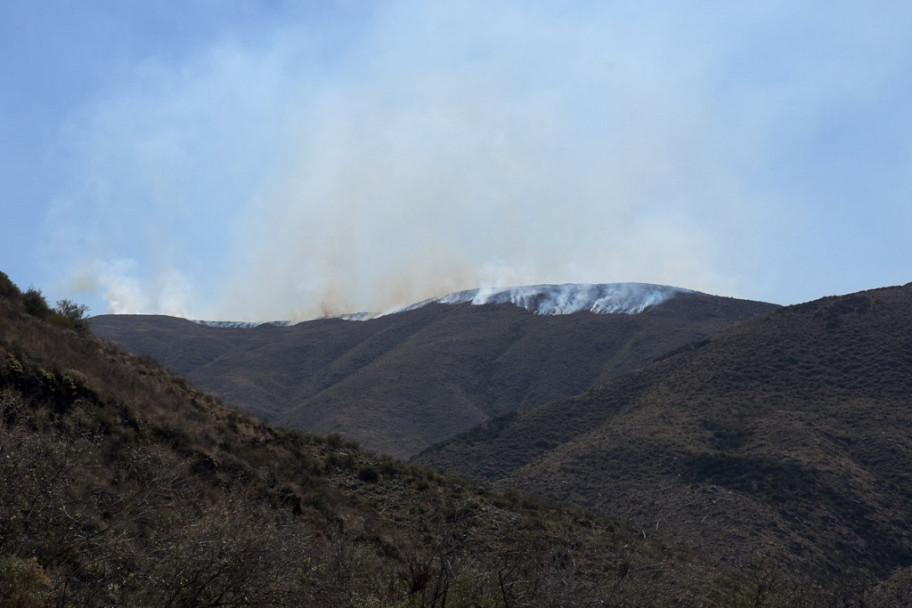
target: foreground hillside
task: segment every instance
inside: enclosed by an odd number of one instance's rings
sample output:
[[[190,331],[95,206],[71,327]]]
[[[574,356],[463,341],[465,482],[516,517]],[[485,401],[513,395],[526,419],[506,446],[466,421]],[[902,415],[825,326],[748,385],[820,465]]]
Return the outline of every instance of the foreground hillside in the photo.
[[[559,401],[526,413],[502,417],[421,455],[417,460],[438,468],[505,484],[591,509],[640,529],[642,533],[728,564],[748,564],[760,554],[823,579],[854,576],[861,568],[884,577],[912,562],[912,284],[789,306],[738,325],[709,340],[575,398]]]
[[[448,478],[421,468],[368,454],[334,436],[322,438],[274,428],[222,405],[173,376],[158,365],[93,338],[69,318],[25,305],[21,292],[0,273],[0,605],[14,607],[53,606],[398,606],[723,605],[752,591],[749,579],[705,568],[682,552],[671,552],[633,532],[578,511]]]
[[[824,587],[769,559],[741,568],[698,560],[691,552],[667,548],[643,531],[620,527],[583,511],[439,475],[422,468],[365,453],[336,436],[322,438],[269,427],[193,389],[150,360],[131,355],[90,336],[70,308],[50,312],[37,292],[22,293],[0,272],[0,546],[0,605],[9,608],[131,606],[241,607],[248,606],[392,607],[655,606],[881,607],[909,605],[908,572],[881,583],[864,574],[833,579]]]
[[[528,409],[590,389],[681,346],[707,338],[747,318],[772,309],[775,305],[720,297],[663,287],[636,285],[577,286],[574,292],[541,286],[490,293],[463,292],[412,309],[365,321],[322,319],[290,326],[214,327],[161,316],[107,315],[90,319],[92,332],[136,352],[153,357],[197,386],[269,422],[310,432],[338,433],[374,451],[405,458],[503,412]],[[640,314],[593,314],[589,311],[628,311]],[[534,313],[555,311],[587,311],[561,315]]]

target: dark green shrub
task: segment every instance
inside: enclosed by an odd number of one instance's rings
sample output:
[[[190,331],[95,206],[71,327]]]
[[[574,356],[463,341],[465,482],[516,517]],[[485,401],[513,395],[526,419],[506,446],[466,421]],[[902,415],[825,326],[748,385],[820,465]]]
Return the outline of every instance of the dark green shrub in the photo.
[[[384,460],[380,465],[380,471],[383,476],[387,478],[394,478],[401,473],[404,472],[404,466],[403,464],[393,460]]]
[[[72,321],[66,317],[55,312],[51,312],[46,318],[45,320],[50,323],[54,325],[68,329],[78,329],[78,326]]]
[[[375,483],[379,481],[380,477],[380,473],[376,467],[372,466],[367,466],[361,468],[358,473],[358,479],[365,482],[371,483]]]
[[[12,300],[20,298],[22,294],[19,289],[5,273],[0,272],[0,298],[10,299]]]
[[[84,323],[84,318],[88,310],[88,305],[79,304],[67,299],[58,300],[53,312],[71,323],[76,328],[82,327]]]
[[[46,301],[41,291],[34,288],[30,288],[22,295],[22,299],[26,312],[31,315],[42,319],[46,318],[51,314],[51,310]]]

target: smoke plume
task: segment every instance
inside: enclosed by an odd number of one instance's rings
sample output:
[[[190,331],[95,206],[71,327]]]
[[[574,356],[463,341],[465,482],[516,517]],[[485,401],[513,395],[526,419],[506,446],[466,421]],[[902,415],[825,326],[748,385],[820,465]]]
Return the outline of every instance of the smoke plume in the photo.
[[[769,147],[770,125],[783,132],[792,126],[782,110],[811,90],[827,92],[835,77],[770,91],[763,113],[743,102],[737,65],[750,45],[736,18],[763,16],[763,9],[729,9],[728,21],[678,13],[671,15],[583,5],[559,9],[550,3],[390,2],[332,21],[296,19],[241,40],[227,37],[189,49],[178,59],[140,64],[121,86],[75,114],[67,132],[78,163],[73,187],[59,204],[69,225],[77,225],[91,246],[77,246],[78,284],[104,297],[113,312],[164,312],[236,320],[298,319],[356,311],[382,311],[461,289],[536,283],[640,281],[743,296],[744,276],[769,277],[759,238],[789,198],[765,187],[763,154]],[[772,23],[752,33],[763,41]]]

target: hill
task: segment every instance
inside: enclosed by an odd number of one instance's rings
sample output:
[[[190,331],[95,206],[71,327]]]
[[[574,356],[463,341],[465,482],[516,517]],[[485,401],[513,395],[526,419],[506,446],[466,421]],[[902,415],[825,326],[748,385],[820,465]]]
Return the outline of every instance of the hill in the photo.
[[[335,436],[319,437],[271,427],[192,388],[149,359],[133,355],[88,334],[81,324],[41,306],[33,307],[0,272],[0,521],[0,605],[16,608],[46,606],[408,606],[443,606],[672,605],[719,605],[750,591],[748,579],[726,577],[678,553],[586,512],[463,481],[365,452]],[[28,301],[43,303],[39,292],[30,291]]]
[[[209,325],[160,316],[105,315],[90,319],[92,333],[159,361],[199,387],[263,419],[282,426],[318,433],[338,433],[372,450],[403,458],[507,411],[528,409],[590,389],[675,349],[709,338],[723,329],[776,306],[769,304],[720,297],[660,286],[622,284],[597,286],[537,286],[507,290],[462,292],[389,315],[361,321],[321,319],[288,326],[264,324],[253,327]],[[571,314],[535,314],[548,311],[575,312]]]
[[[271,427],[193,389],[149,359],[127,353],[86,333],[78,308],[49,308],[38,291],[21,292],[0,272],[0,516],[0,605],[11,608],[131,606],[258,607],[300,606],[501,607],[593,606],[766,607],[901,606],[909,600],[908,570],[880,583],[867,576],[846,576],[820,584],[769,560],[742,569],[707,562],[585,511],[446,476],[362,451],[338,436],[319,437]]]
[[[509,485],[571,504],[586,506],[681,548],[693,550],[716,562],[744,566],[760,554],[815,576],[849,577],[862,568],[883,577],[912,563],[912,471],[912,284],[819,300],[770,312],[731,328],[705,342],[617,378],[596,389],[522,413],[506,415],[425,452],[415,460],[444,470]]]

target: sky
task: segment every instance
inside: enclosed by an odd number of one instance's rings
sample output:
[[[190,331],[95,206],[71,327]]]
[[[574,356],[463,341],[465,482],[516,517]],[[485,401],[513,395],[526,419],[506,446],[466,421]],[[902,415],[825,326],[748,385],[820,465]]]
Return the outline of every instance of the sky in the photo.
[[[0,6],[0,269],[22,288],[39,287],[51,303],[64,297],[90,306],[90,313],[157,313],[220,320],[304,319],[343,313],[386,310],[462,289],[544,283],[647,282],[784,304],[912,281],[912,3],[896,1],[664,1],[247,0],[5,0]]]

